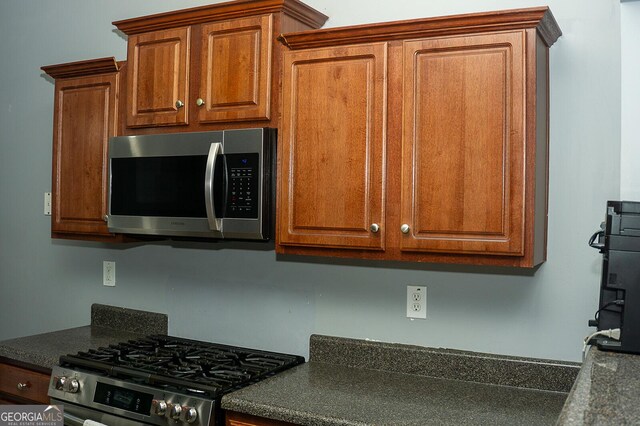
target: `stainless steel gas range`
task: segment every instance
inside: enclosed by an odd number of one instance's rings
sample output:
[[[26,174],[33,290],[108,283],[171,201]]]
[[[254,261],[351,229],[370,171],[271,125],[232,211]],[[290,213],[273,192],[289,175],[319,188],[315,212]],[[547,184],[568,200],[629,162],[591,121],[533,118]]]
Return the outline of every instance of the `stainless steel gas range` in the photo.
[[[65,425],[82,425],[87,419],[111,426],[154,425],[177,425],[211,426],[224,424],[220,402],[222,395],[256,382],[304,362],[304,357],[229,346],[161,335],[155,335],[106,347],[61,357],[59,366],[53,368],[48,394],[52,404],[64,404]]]

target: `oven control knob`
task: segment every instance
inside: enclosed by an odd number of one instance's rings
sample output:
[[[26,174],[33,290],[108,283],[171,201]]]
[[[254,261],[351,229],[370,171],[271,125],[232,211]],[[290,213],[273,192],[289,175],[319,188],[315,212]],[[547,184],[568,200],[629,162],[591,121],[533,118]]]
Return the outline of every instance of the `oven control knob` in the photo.
[[[180,404],[172,404],[170,407],[169,417],[175,420],[179,420],[180,416],[182,412],[182,408]]]
[[[56,377],[55,380],[55,388],[58,390],[62,390],[65,388],[65,384],[67,379],[65,376],[60,376],[62,377]]]
[[[186,422],[190,424],[194,423],[197,419],[198,415],[196,409],[191,407],[184,407],[185,409],[185,413],[184,418]]]
[[[70,379],[66,381],[65,385],[66,389],[65,390],[70,393],[78,393],[80,388],[79,380],[75,379]]]
[[[167,403],[163,400],[154,400],[153,399],[152,404],[154,408],[154,413],[159,416],[165,416],[167,409]]]

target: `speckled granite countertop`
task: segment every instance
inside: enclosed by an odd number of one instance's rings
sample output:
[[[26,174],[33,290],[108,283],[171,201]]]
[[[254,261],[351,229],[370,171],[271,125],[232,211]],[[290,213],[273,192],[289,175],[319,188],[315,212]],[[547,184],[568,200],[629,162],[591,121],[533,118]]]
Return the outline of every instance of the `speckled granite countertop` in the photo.
[[[91,309],[91,325],[1,341],[0,346],[0,356],[10,362],[44,371],[49,370],[58,363],[60,356],[103,346],[150,334],[166,334],[168,326],[167,315],[97,304],[92,304]]]
[[[579,364],[402,345],[313,335],[311,339],[309,362],[264,381],[224,396],[222,400],[223,409],[309,426],[348,425],[483,425],[554,425],[579,370]]]
[[[568,397],[557,424],[560,426],[577,425],[640,425],[640,355],[636,355],[602,351],[592,347],[574,385]]]

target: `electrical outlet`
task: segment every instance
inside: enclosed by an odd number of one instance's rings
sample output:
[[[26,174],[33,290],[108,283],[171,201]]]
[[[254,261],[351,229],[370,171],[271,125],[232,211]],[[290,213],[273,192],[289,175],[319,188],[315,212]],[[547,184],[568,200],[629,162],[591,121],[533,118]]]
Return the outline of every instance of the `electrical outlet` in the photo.
[[[407,318],[422,319],[426,319],[426,305],[427,301],[426,294],[426,286],[413,286],[409,285],[407,288],[407,295],[406,314]]]
[[[116,265],[115,261],[103,261],[103,286],[116,286]]]
[[[45,192],[44,195],[44,215],[50,216],[51,214],[51,192]]]

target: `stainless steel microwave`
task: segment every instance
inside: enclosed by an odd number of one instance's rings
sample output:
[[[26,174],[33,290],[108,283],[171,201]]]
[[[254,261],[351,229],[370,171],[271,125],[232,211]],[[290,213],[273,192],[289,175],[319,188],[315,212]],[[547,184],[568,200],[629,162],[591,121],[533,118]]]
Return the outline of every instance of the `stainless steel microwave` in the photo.
[[[109,139],[109,202],[107,220],[109,231],[115,233],[202,238],[268,240],[272,237],[275,193],[275,148],[276,130],[268,128],[114,137]]]

